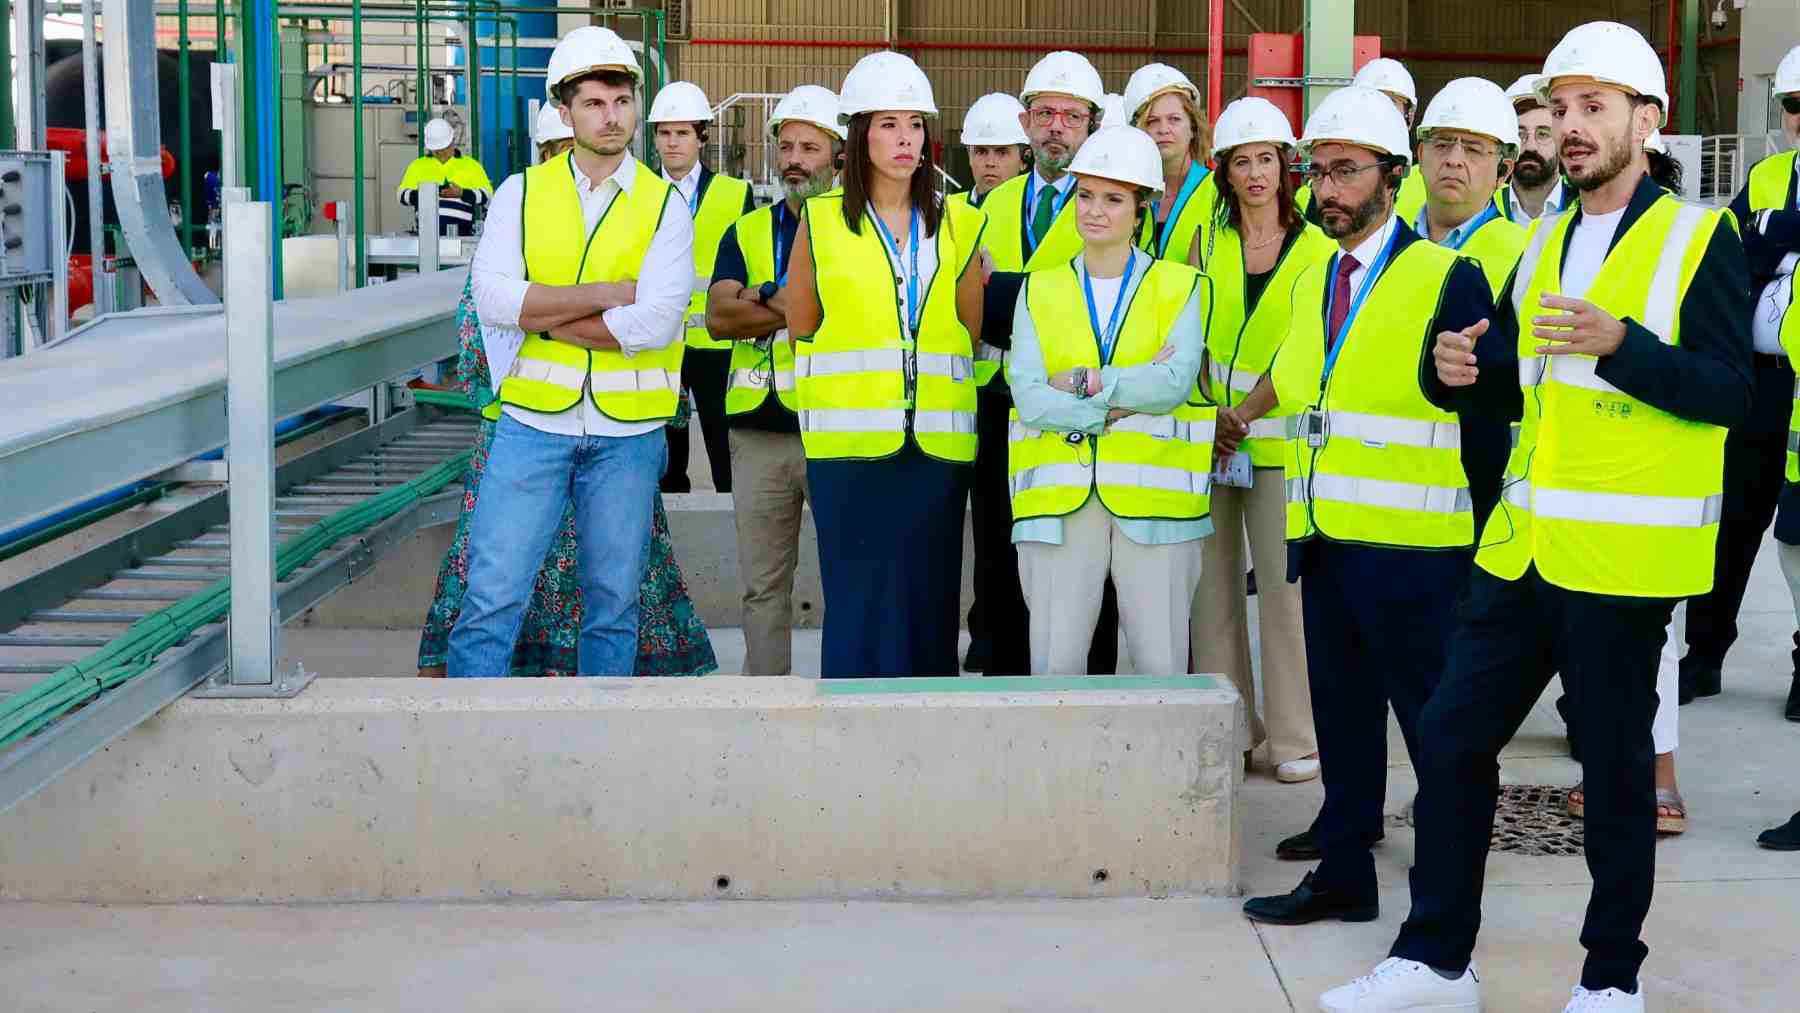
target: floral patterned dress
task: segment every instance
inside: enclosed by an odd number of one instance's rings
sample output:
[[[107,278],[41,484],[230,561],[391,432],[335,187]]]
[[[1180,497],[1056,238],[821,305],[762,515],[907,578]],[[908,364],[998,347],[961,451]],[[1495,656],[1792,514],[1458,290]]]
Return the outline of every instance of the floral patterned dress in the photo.
[[[662,496],[657,494],[648,561],[640,592],[639,647],[635,676],[700,676],[718,669],[709,636],[689,596],[674,554]],[[538,575],[514,653],[512,676],[569,676],[577,674],[577,645],[582,616],[582,595],[576,571],[575,522],[572,506],[564,515],[561,529]],[[464,503],[453,540],[440,568],[434,598],[426,618],[418,657],[421,669],[444,665],[448,639],[467,587],[469,527],[481,478],[496,426],[483,420],[465,480]],[[495,400],[470,285],[466,285],[456,316],[461,350],[455,368],[455,383],[481,407]]]

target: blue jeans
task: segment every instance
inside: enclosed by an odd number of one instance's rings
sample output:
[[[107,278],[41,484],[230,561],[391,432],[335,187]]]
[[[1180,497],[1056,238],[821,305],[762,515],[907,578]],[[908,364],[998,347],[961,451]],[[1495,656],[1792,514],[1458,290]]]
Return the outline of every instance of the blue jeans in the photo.
[[[584,610],[578,646],[580,675],[629,676],[634,672],[638,643],[640,585],[645,569],[657,486],[668,457],[663,429],[633,437],[574,437],[542,432],[505,415],[499,420],[470,525],[467,590],[458,620],[448,640],[447,674],[452,677],[506,676],[538,572],[557,534],[566,507],[573,499]]]

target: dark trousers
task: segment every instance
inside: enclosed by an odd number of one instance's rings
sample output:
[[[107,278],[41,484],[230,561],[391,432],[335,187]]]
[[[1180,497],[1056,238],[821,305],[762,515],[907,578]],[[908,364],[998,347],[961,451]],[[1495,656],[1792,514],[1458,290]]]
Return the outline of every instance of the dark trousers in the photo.
[[[1428,551],[1349,545],[1316,539],[1300,547],[1304,628],[1313,711],[1326,798],[1315,824],[1323,856],[1315,878],[1323,888],[1373,896],[1377,883],[1371,848],[1383,831],[1387,762],[1387,711],[1391,704],[1415,768],[1419,761],[1417,719],[1440,678],[1456,611],[1470,568],[1469,551]]]
[[[1568,591],[1546,583],[1532,567],[1517,581],[1503,581],[1476,568],[1443,678],[1420,718],[1419,792],[1414,805],[1415,863],[1411,873],[1412,907],[1391,954],[1452,971],[1466,967],[1473,952],[1498,789],[1498,755],[1538,700],[1553,672],[1561,671],[1582,732],[1586,856],[1593,887],[1580,940],[1588,952],[1580,983],[1591,991],[1614,987],[1633,992],[1647,949],[1638,937],[1651,902],[1655,855],[1654,751],[1651,728],[1658,701],[1655,686],[1660,651],[1675,600],[1621,597]]]
[[[1725,446],[1723,504],[1716,550],[1714,587],[1711,592],[1688,600],[1685,669],[1719,669],[1738,635],[1737,619],[1751,571],[1776,508],[1784,482],[1786,444],[1796,378],[1785,356],[1756,355],[1755,362],[1752,413],[1747,423],[1729,433]]]
[[[725,400],[731,351],[727,350],[687,348],[684,353],[681,373],[682,387],[692,391],[701,434],[705,443],[715,490],[721,493],[731,493],[731,479]],[[669,466],[660,485],[663,493],[690,493],[692,486],[688,474],[690,456],[689,441],[695,424],[691,421],[685,429],[669,429]]]

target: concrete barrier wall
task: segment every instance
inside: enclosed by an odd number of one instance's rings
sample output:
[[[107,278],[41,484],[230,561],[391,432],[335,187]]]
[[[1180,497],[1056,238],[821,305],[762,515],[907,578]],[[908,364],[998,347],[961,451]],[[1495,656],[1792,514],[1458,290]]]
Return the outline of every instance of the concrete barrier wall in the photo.
[[[1115,896],[1237,890],[1241,702],[1228,686],[1206,677],[1160,679],[807,681],[802,679],[600,680],[322,679],[290,701],[183,700],[0,818],[0,899],[123,901],[342,901],[399,899]]]

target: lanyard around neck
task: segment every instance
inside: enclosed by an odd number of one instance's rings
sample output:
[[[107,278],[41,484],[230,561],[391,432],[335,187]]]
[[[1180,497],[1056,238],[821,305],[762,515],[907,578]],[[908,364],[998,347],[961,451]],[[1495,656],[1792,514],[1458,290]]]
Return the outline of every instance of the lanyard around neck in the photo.
[[[1366,298],[1390,259],[1400,231],[1395,221],[1390,235],[1375,260],[1369,267],[1349,307],[1342,325],[1334,337],[1321,375],[1321,389],[1330,375]],[[1345,255],[1341,250],[1330,259],[1328,277],[1334,279],[1341,259]],[[1330,321],[1335,296],[1335,281],[1328,291],[1325,320]]]
[[[916,206],[911,209],[909,228],[909,248],[911,267],[906,276],[907,294],[907,313],[910,333],[916,335],[919,328],[920,308],[918,294],[919,276],[920,214]],[[901,258],[896,240],[878,213],[871,206],[870,215],[874,219],[885,247],[892,255],[896,267],[900,266]]]
[[[1161,259],[1166,253],[1168,243],[1187,203],[1209,173],[1204,165],[1196,161],[1191,163],[1180,189],[1166,219],[1158,225],[1155,234],[1155,245],[1154,254]]]
[[[1116,334],[1135,264],[1135,258],[1128,253],[1127,260],[1116,297],[1105,330],[1101,330],[1097,312],[1097,307],[1091,282],[1092,276],[1084,261],[1081,272],[1085,297],[1090,322],[1100,347],[1102,365],[1109,362],[1116,339]]]
[[[1490,221],[1499,217],[1499,211],[1490,200],[1477,215],[1468,221],[1450,230],[1443,242],[1436,244],[1452,250],[1461,250],[1477,231]],[[1415,230],[1424,238],[1429,239],[1429,208],[1421,208]]]
[[[1026,191],[1024,231],[1028,257],[1040,245],[1033,226],[1035,219],[1036,203],[1038,196],[1045,187],[1055,189],[1055,183],[1043,182],[1035,169],[1029,173]],[[1069,196],[1073,193],[1075,187],[1071,184],[1067,191],[1058,191],[1048,198],[1055,201],[1053,218],[1060,213]]]
[[[773,223],[773,252],[775,280],[778,286],[784,285],[787,271],[787,256],[782,243],[784,218],[786,208],[785,202],[779,201],[774,206],[772,213]]]

